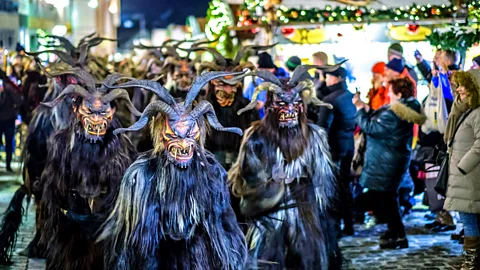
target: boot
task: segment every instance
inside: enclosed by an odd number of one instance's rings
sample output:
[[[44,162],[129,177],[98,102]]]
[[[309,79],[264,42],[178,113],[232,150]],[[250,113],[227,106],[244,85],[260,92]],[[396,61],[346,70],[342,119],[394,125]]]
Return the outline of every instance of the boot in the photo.
[[[465,260],[461,268],[461,270],[475,270],[480,269],[480,237],[465,237],[464,250],[464,256]]]

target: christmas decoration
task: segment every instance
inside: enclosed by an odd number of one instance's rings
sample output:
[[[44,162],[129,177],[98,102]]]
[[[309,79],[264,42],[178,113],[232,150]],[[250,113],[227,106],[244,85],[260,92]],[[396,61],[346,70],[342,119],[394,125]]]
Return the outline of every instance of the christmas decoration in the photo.
[[[327,6],[323,9],[314,8],[310,9],[289,8],[283,5],[279,5],[275,13],[276,20],[281,24],[287,24],[293,22],[317,23],[334,22],[349,22],[353,23],[366,22],[364,23],[383,21],[398,21],[402,20],[419,21],[425,19],[444,19],[457,17],[457,7],[444,5],[414,5],[395,8],[388,8],[384,6],[380,9],[373,9],[362,6],[357,6],[335,7]],[[238,26],[241,26],[246,19],[258,23],[270,23],[265,7],[266,0],[246,0],[242,10],[248,12],[248,16],[243,15],[239,17],[239,22]],[[480,17],[480,2],[472,2],[465,7],[466,15],[472,17]]]
[[[451,27],[435,29],[427,38],[431,45],[441,49],[451,50],[465,52],[476,43],[480,41],[480,33],[478,28],[476,29],[469,27],[464,26],[460,27],[456,26],[457,27]]]
[[[230,34],[228,27],[234,23],[232,12],[228,4],[221,0],[213,0],[209,3],[209,7],[207,11],[207,22],[205,28],[205,32],[206,36],[210,41],[217,40],[216,49],[228,56],[234,53],[235,49],[233,43],[233,39]]]
[[[426,39],[432,32],[429,28],[417,25],[418,24],[408,24],[404,26],[391,27],[389,34],[392,39],[399,41],[422,41]]]
[[[292,34],[286,35],[284,34],[285,37],[291,41],[295,43],[302,44],[318,44],[328,39],[328,38],[324,29],[319,28],[313,29],[307,29],[304,28],[300,29],[296,29]]]

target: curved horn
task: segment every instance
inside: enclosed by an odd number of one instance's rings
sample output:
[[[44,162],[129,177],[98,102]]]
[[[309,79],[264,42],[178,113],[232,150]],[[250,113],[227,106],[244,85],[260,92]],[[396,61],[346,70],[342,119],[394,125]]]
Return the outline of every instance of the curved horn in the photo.
[[[198,94],[201,90],[205,84],[206,84],[211,80],[222,77],[229,76],[235,76],[243,74],[245,74],[247,70],[244,71],[235,73],[229,72],[207,72],[201,75],[196,77],[191,86],[189,90],[185,99],[184,107],[189,108]]]
[[[82,87],[78,85],[72,85],[72,84],[65,87],[65,88],[59,95],[57,98],[52,101],[44,103],[42,102],[41,104],[48,107],[52,108],[59,104],[64,98],[66,95],[73,94],[77,94],[82,97],[84,98],[90,95],[91,95],[87,90]]]
[[[191,117],[195,119],[205,114],[210,125],[211,126],[215,129],[219,131],[230,132],[235,133],[241,136],[243,134],[241,129],[239,128],[233,127],[227,128],[223,127],[217,118],[213,107],[212,104],[207,101],[201,101],[192,111],[190,114]]]
[[[119,40],[115,39],[101,37],[95,37],[87,42],[89,48],[92,47],[94,47],[100,44],[104,41],[110,41],[115,42]]]
[[[210,44],[218,41],[219,39],[219,37],[218,37],[214,40],[198,41],[193,43],[191,47],[193,48],[197,47],[201,45]]]
[[[103,85],[106,87],[111,89],[124,88],[130,88],[134,87],[141,88],[154,92],[159,98],[161,100],[171,106],[175,105],[175,101],[173,97],[169,94],[167,89],[163,87],[160,83],[151,81],[149,80],[136,80],[134,81],[133,81],[117,85]]]
[[[83,37],[84,38],[81,38],[78,44],[78,46],[82,45],[84,43],[88,40],[94,37],[94,35],[95,37],[97,33],[95,32],[93,32],[93,33]]]
[[[78,63],[83,66],[85,63],[88,53],[88,44],[86,43],[79,45],[79,50],[80,54],[78,59]]]
[[[210,68],[211,70],[218,71],[222,69],[222,67],[213,62],[205,61],[203,62],[201,62],[199,68],[198,67],[198,72],[201,74],[204,69]]]
[[[170,106],[162,101],[154,101],[147,106],[141,116],[139,120],[131,126],[127,128],[120,128],[115,130],[114,133],[116,135],[122,132],[133,131],[137,131],[141,129],[146,125],[148,124],[149,118],[159,112],[163,112],[169,116],[169,118],[178,118],[178,115],[174,109]]]
[[[143,114],[137,110],[131,101],[128,92],[124,89],[115,89],[110,92],[102,97],[101,100],[104,103],[108,103],[116,99],[122,99],[126,101],[126,105],[132,113],[136,116],[140,116]]]
[[[166,55],[173,57],[177,59],[181,58],[180,57],[178,53],[175,48],[171,46],[166,46],[168,47],[165,47],[167,51]]]
[[[113,73],[115,74],[111,74],[106,77],[102,84],[105,85],[111,85],[119,81],[120,80],[127,79],[132,81],[136,80],[136,79],[132,77],[124,76],[123,74],[117,73]]]
[[[60,59],[62,61],[71,66],[75,66],[75,62],[73,58],[68,54],[62,51],[58,50],[43,50],[45,51],[33,52],[26,52],[24,53],[30,56],[37,57],[41,54],[47,53],[51,53],[57,55]]]
[[[178,49],[190,52],[193,51],[204,51],[208,52],[213,55],[213,56],[217,63],[221,65],[221,66],[225,66],[227,65],[227,61],[223,55],[219,53],[216,49],[212,48],[204,47],[193,47],[189,49],[185,49],[179,48]]]
[[[269,82],[263,82],[257,87],[252,95],[252,98],[249,104],[245,107],[241,109],[236,114],[240,115],[246,111],[251,110],[252,110],[256,107],[257,103],[257,98],[260,92],[265,90],[270,91],[276,94],[280,93],[282,91],[281,87],[273,83]]]
[[[345,60],[335,65],[317,66],[319,65],[302,65],[297,67],[294,71],[290,80],[289,79],[289,84],[294,85],[299,81],[303,74],[309,70],[314,68],[317,69],[327,72],[331,72],[336,70],[337,69],[344,63],[349,60]]]
[[[266,70],[257,70],[250,72],[246,75],[249,76],[256,76],[261,78],[265,80],[266,81],[273,83],[277,85],[282,85],[281,81],[272,73]]]
[[[279,43],[275,43],[275,44],[263,46],[261,45],[251,45],[242,47],[238,52],[233,61],[234,66],[235,65],[238,65],[245,55],[250,52],[257,53],[255,52],[267,50],[272,48],[278,44]]]
[[[53,38],[54,38],[60,41],[60,42],[68,52],[73,53],[75,50],[76,49],[74,45],[67,39],[65,37],[53,35],[48,35],[44,37]]]

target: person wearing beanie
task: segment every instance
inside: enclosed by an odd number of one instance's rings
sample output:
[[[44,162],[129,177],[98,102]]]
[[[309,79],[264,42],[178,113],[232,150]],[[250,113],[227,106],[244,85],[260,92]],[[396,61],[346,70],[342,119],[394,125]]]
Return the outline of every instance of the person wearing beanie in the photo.
[[[328,140],[330,148],[332,160],[337,169],[336,174],[339,184],[339,194],[341,203],[340,210],[340,217],[344,222],[343,235],[354,235],[353,220],[353,199],[349,183],[353,180],[350,173],[350,169],[354,153],[354,142],[355,120],[356,108],[351,102],[353,95],[347,88],[346,80],[348,73],[342,66],[334,71],[333,71],[329,72],[325,72],[326,80],[325,80],[328,91],[323,99],[323,101],[332,105],[332,109],[325,107],[320,107],[318,117],[316,124],[324,128],[328,134]],[[340,219],[337,228],[339,230]]]
[[[414,94],[416,97],[416,81],[411,77],[409,72],[404,63],[403,59],[395,58],[394,57],[391,61],[386,64],[385,69],[385,81],[383,81],[387,84],[391,81],[395,79],[402,78],[409,78],[412,82],[414,84],[415,94]],[[388,89],[388,84],[386,88]]]
[[[302,64],[301,59],[297,56],[292,56],[285,62],[285,66],[286,66],[288,71],[291,73],[295,70],[295,68],[301,65]],[[313,81],[313,79],[308,72],[302,73],[300,81],[303,80],[309,79]]]
[[[385,69],[386,64],[383,62],[377,62],[372,68],[372,87],[367,95],[369,100],[368,104],[374,111],[385,105],[389,103],[388,91],[383,85]]]
[[[388,60],[389,62],[393,60],[394,59],[400,59],[404,61],[405,65],[405,67],[410,75],[410,79],[411,77],[413,79],[415,84],[418,82],[418,77],[413,67],[406,65],[406,62],[403,56],[404,50],[400,43],[392,43],[388,49]]]

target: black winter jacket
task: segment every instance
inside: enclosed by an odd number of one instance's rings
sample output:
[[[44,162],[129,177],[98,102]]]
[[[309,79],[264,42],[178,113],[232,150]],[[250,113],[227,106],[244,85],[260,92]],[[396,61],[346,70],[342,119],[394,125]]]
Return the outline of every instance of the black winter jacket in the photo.
[[[21,91],[7,79],[3,79],[3,88],[4,88],[3,92],[0,92],[0,121],[6,121],[16,119],[18,115],[21,104],[22,106],[23,100],[21,95]]]
[[[349,153],[353,155],[354,147],[355,116],[356,110],[352,102],[353,94],[347,90],[346,82],[342,82],[328,87],[329,93],[324,97],[323,101],[332,105],[334,109],[329,109],[326,107],[320,107],[318,117],[316,124],[324,128],[328,132],[329,144],[331,149],[331,153],[334,160],[337,158],[342,157]]]
[[[364,166],[360,180],[360,184],[365,188],[376,191],[391,192],[397,191],[404,175],[407,171],[411,158],[411,148],[413,136],[413,123],[421,125],[425,122],[426,117],[422,112],[421,105],[414,97],[407,99],[402,99],[398,102],[392,105],[388,105],[381,108],[376,111],[371,111],[367,113],[364,109],[359,110],[356,117],[357,123],[367,136],[367,142]]]

